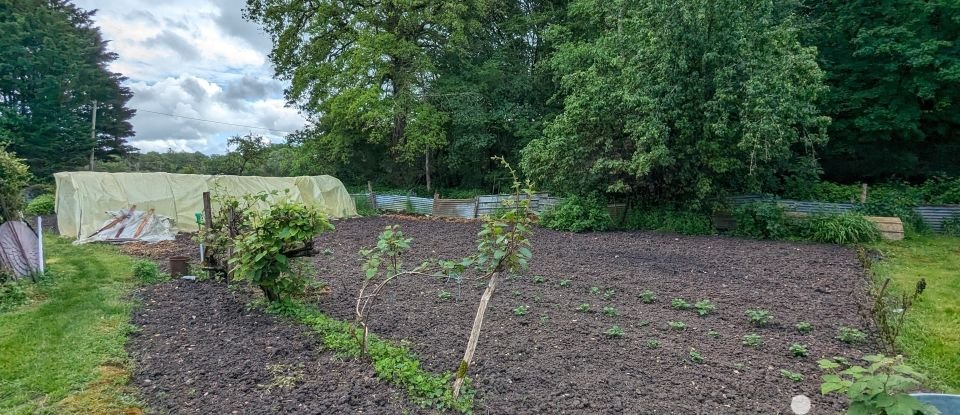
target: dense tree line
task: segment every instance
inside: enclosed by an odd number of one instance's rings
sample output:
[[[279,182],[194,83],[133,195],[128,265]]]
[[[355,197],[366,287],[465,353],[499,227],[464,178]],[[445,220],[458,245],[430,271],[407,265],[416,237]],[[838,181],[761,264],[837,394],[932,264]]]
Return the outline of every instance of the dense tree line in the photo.
[[[277,76],[292,82],[287,98],[313,117],[313,125],[291,140],[314,164],[346,179],[477,187],[495,183],[488,157],[500,153],[521,163],[526,173],[553,190],[575,193],[593,191],[656,202],[701,202],[728,191],[780,190],[784,177],[812,179],[824,172],[827,178],[845,180],[922,179],[939,174],[959,174],[960,167],[946,155],[959,149],[960,51],[958,47],[960,6],[954,1],[899,0],[892,2],[813,0],[788,1],[634,0],[471,0],[453,3],[436,0],[331,1],[247,0],[246,17],[257,22],[273,37]]]

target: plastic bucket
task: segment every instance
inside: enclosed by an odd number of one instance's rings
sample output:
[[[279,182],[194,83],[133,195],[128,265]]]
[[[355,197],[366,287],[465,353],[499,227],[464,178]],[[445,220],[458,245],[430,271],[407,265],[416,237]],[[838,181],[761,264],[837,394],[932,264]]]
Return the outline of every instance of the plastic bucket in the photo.
[[[169,269],[171,277],[175,278],[179,278],[187,273],[188,262],[190,258],[183,256],[173,256],[168,259]]]

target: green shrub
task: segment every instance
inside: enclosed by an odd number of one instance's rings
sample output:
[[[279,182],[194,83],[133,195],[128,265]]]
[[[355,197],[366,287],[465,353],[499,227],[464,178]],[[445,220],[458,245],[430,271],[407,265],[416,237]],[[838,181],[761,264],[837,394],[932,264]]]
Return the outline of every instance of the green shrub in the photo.
[[[628,229],[671,232],[688,235],[706,235],[715,233],[708,215],[696,212],[659,209],[634,209],[629,212],[623,226]]]
[[[960,204],[960,177],[951,178],[940,176],[929,179],[920,186],[920,191],[923,204],[939,205],[942,204]]]
[[[169,275],[161,273],[158,266],[154,261],[148,260],[139,260],[133,264],[133,276],[140,281],[149,284],[157,283],[169,280]]]
[[[541,226],[551,229],[571,232],[602,231],[609,229],[612,225],[612,220],[605,204],[598,198],[569,197],[559,204],[543,213],[540,218]]]
[[[862,215],[855,213],[844,213],[833,215],[814,215],[808,219],[810,235],[809,239],[820,242],[842,245],[873,242],[879,240],[881,235],[875,224],[869,221]]]
[[[31,176],[26,165],[24,164],[22,159],[16,158],[15,154],[6,150],[5,144],[0,143],[0,223],[9,220],[18,219],[23,206],[24,201],[21,192],[30,180]]]
[[[951,217],[947,219],[943,222],[943,233],[953,236],[960,236],[960,214]]]
[[[25,213],[32,216],[47,215],[54,213],[55,203],[54,195],[50,194],[43,194],[31,200],[25,209]]]
[[[737,222],[736,235],[758,239],[781,239],[789,235],[788,222],[787,217],[783,208],[774,202],[756,202],[737,207],[734,211],[733,215]]]

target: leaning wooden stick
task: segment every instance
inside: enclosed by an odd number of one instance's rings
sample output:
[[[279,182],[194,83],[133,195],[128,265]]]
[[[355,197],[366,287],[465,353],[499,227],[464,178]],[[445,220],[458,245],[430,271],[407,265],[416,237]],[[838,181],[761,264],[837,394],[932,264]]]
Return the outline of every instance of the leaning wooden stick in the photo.
[[[114,237],[118,238],[125,229],[126,225],[122,223],[124,221],[125,221],[131,217],[133,212],[134,212],[136,206],[134,205],[130,207],[130,208],[126,213],[121,216],[121,224],[120,228],[117,231]]]
[[[113,227],[125,219],[125,215],[121,215],[109,223],[92,234],[91,234],[86,238],[90,238],[99,234],[100,233]],[[130,209],[133,210],[137,205],[133,205]]]
[[[151,207],[144,216],[134,234],[132,239],[138,239],[142,233],[146,225],[151,218],[155,214],[155,209]]]

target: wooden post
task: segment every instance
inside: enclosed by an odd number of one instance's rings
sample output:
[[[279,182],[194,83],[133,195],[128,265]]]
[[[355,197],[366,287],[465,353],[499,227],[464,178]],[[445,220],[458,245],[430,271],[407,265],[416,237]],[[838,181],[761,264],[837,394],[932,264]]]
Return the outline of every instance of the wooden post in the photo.
[[[860,197],[860,202],[862,203],[866,203],[867,199],[868,191],[868,185],[865,183],[862,184],[862,189]]]
[[[375,195],[373,191],[372,184],[369,180],[368,182],[368,194],[370,206],[371,206],[373,210],[377,210],[377,206],[376,199]]]
[[[210,192],[202,192],[203,206],[203,212],[204,216],[205,226],[208,231],[212,230],[213,226],[212,221],[212,208]]]
[[[460,363],[456,373],[456,378],[453,387],[453,397],[457,398],[474,355],[488,304],[497,286],[499,273],[495,272],[491,277],[487,287],[482,296],[475,318],[466,350],[463,359]]]
[[[480,196],[476,196],[478,197],[475,197],[475,205],[474,218],[480,217],[479,216],[479,204]]]

